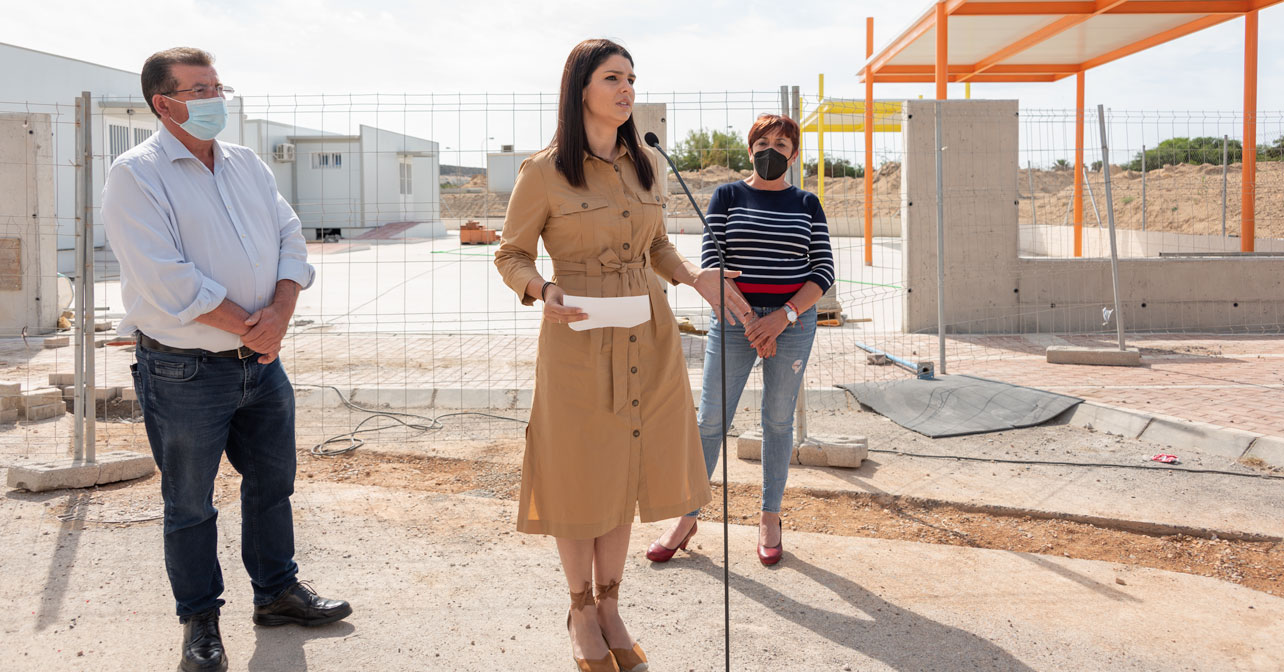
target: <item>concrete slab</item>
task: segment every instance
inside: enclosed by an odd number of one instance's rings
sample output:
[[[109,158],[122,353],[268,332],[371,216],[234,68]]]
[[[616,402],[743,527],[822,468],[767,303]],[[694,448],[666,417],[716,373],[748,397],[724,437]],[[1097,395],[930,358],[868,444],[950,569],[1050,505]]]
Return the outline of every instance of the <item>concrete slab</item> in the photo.
[[[51,349],[64,347],[68,347],[70,344],[70,338],[66,336],[62,336],[60,337],[47,337],[43,339],[43,347],[46,349]]]
[[[75,373],[50,373],[48,377],[50,386],[60,387],[72,385],[74,384]]]
[[[139,478],[155,472],[155,464],[151,456],[129,451],[113,451],[98,456],[93,463],[64,458],[10,467],[7,476],[7,487],[37,492],[69,488],[82,488]]]
[[[121,387],[96,387],[94,389],[96,401],[108,401],[116,398],[120,396]]]
[[[1068,410],[1056,421],[1092,430],[1133,438],[1140,436],[1154,416],[1098,404],[1083,402]]]
[[[1284,438],[1262,436],[1255,439],[1242,457],[1247,458],[1253,458],[1260,459],[1268,465],[1277,468],[1284,469]]]
[[[728,436],[729,446],[734,443],[737,457],[742,460],[751,460],[757,462],[761,462],[762,438],[761,432],[756,430],[750,430],[742,433],[738,436]],[[799,450],[796,446],[791,453],[790,465],[800,465]]]
[[[21,391],[21,383],[4,381],[0,381],[0,397],[18,395]]]
[[[1155,416],[1140,435],[1141,439],[1178,448],[1196,448],[1202,451],[1238,460],[1259,435],[1239,430],[1229,429],[1205,423],[1191,422],[1164,416]]]
[[[1113,366],[1140,366],[1141,362],[1140,351],[1136,348],[1129,348],[1122,350],[1115,348],[1100,348],[1077,346],[1058,346],[1048,346],[1046,353],[1046,362],[1053,364],[1067,364]]]
[[[16,409],[2,409],[0,412],[0,424],[12,424],[16,422],[19,416],[19,411]]]
[[[36,406],[42,406],[62,400],[62,389],[54,387],[42,387],[24,391],[16,397],[17,401],[17,408],[24,410]]]
[[[120,388],[120,398],[124,401],[137,401],[138,399],[136,389],[132,386],[124,386]]]

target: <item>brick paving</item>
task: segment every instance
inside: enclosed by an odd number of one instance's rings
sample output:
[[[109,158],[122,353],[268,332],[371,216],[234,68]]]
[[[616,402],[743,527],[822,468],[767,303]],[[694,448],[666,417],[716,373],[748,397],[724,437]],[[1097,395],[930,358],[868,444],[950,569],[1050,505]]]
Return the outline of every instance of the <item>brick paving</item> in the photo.
[[[1043,353],[1048,344],[1111,346],[1108,335],[952,335],[947,342],[947,370],[1068,394],[1119,407],[1284,437],[1284,335],[1244,335],[1174,334],[1130,336],[1128,344],[1141,348],[1145,365],[1136,368],[1046,364]],[[282,355],[294,381],[350,388],[521,389],[533,386],[536,337],[497,333],[436,335],[300,331],[289,336]],[[910,375],[896,366],[871,366],[857,343],[867,343],[910,360],[937,360],[936,336],[870,332],[850,327],[820,330],[809,365],[806,386],[817,389],[840,383],[901,379]],[[21,382],[26,389],[47,385],[48,373],[72,371],[72,348],[41,349],[40,339],[0,339],[0,381]],[[97,384],[110,387],[131,385],[128,367],[133,358],[128,348],[109,346],[97,350]],[[699,387],[705,337],[684,334],[683,342],[692,384]]]

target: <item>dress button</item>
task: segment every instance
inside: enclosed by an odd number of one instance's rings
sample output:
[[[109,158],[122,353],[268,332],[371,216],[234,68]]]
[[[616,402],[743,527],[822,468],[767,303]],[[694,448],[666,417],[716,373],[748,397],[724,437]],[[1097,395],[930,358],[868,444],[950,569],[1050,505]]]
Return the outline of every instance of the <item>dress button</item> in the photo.
[[[582,209],[587,209],[588,207],[588,203],[586,202],[584,202],[580,205],[582,205]]]
[[[640,435],[640,430],[634,430],[633,432],[633,436],[635,437],[639,437]]]
[[[632,406],[636,407],[639,406],[639,400],[636,399],[632,401]]]
[[[631,367],[631,373],[636,374],[638,371],[637,367]]]
[[[622,212],[622,215],[623,217],[628,218],[630,215],[630,211],[626,210]]]
[[[630,248],[630,244],[626,242],[626,243],[623,244],[622,247],[624,250],[629,250]]]
[[[636,342],[637,338],[636,335],[630,335],[630,339],[629,337],[630,342]]]

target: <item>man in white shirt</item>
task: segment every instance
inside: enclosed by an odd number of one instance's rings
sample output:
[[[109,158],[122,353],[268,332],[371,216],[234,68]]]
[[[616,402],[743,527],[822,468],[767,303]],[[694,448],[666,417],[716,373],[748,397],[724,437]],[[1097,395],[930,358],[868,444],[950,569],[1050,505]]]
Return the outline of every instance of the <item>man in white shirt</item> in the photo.
[[[113,162],[104,188],[102,214],[112,249],[120,263],[126,315],[120,324],[120,334],[138,333],[137,362],[131,367],[152,451],[162,475],[165,561],[180,620],[184,625],[181,672],[228,669],[218,624],[223,584],[217,553],[216,510],[211,499],[222,453],[242,476],[242,559],[253,585],[256,625],[318,625],[339,620],[352,613],[347,602],[322,598],[296,578],[291,504],[295,475],[294,394],[278,356],[299,292],[313,282],[299,219],[277,191],[272,172],[250,149],[214,140],[227,123],[226,94],[208,52],[181,47],[153,54],[145,63],[141,77],[144,97],[164,128]]]

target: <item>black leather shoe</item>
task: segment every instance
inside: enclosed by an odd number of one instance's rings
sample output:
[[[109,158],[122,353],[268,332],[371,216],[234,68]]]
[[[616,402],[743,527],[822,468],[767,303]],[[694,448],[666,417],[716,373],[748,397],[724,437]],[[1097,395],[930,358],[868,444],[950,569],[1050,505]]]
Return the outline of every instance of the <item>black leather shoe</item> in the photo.
[[[228,665],[219,629],[219,611],[214,609],[207,612],[190,616],[184,624],[184,638],[182,650],[182,659],[178,668],[179,672],[226,672]]]
[[[325,599],[319,596],[305,582],[297,582],[273,602],[266,605],[254,606],[253,622],[258,626],[275,626],[293,624],[308,626],[317,626],[339,621],[352,613],[352,608],[346,601]]]

